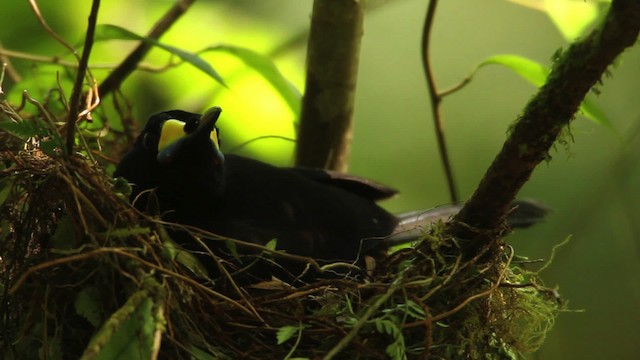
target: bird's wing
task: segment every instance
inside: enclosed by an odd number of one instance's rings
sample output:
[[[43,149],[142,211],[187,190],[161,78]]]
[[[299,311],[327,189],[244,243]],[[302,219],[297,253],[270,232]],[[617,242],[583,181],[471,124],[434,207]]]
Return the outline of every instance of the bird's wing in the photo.
[[[391,198],[397,194],[397,190],[372,180],[362,177],[329,170],[297,167],[292,167],[287,169],[304,177],[317,182],[339,188],[370,200],[375,201]]]

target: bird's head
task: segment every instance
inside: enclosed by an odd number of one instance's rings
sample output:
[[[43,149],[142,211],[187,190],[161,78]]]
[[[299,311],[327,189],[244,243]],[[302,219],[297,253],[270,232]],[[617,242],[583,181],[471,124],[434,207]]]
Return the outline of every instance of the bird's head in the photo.
[[[179,110],[164,111],[151,116],[139,137],[136,146],[140,146],[151,153],[155,153],[157,164],[168,164],[186,157],[189,158],[195,156],[194,151],[206,149],[206,155],[211,161],[214,166],[221,166],[224,161],[224,156],[220,150],[219,133],[216,122],[221,112],[220,107],[213,107],[202,115]]]
[[[152,115],[139,136],[133,149],[121,161],[114,175],[123,177],[133,184],[137,193],[148,189],[157,188],[159,195],[180,199],[190,200],[194,199],[209,200],[204,198],[220,195],[224,186],[224,158],[219,145],[219,132],[216,126],[216,122],[221,112],[220,107],[213,107],[201,115],[180,110],[165,111]]]

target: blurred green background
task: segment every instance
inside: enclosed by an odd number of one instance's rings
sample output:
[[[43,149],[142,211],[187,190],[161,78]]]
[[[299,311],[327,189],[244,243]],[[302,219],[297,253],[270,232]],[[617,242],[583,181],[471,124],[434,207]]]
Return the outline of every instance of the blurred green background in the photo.
[[[509,237],[517,252],[533,259],[548,258],[552,247],[572,235],[571,242],[559,250],[544,277],[548,286],[556,286],[574,311],[561,314],[536,359],[640,359],[640,204],[640,45],[626,52],[600,87],[596,101],[610,119],[614,132],[578,116],[571,129],[574,141],[567,150],[562,145],[552,152],[553,161],[541,164],[520,196],[538,199],[554,210],[545,223]],[[371,1],[372,9],[366,13],[357,96],[350,172],[375,179],[402,190],[400,196],[383,204],[394,212],[425,208],[449,202],[432,129],[429,105],[420,57],[420,41],[426,0]],[[256,137],[268,135],[295,137],[294,115],[263,78],[229,55],[208,53],[203,56],[221,75],[229,86],[228,90],[186,63],[159,73],[137,71],[121,87],[132,106],[133,115],[142,121],[152,112],[172,108],[199,111],[216,103],[224,109],[220,123],[225,151]],[[547,14],[532,8],[545,1],[523,1],[528,7],[501,0],[450,0],[441,2],[435,21],[432,52],[436,81],[441,89],[457,84],[482,60],[492,55],[508,53],[524,56],[550,66],[552,53],[568,44]],[[160,39],[163,43],[194,52],[219,43],[241,46],[270,57],[289,81],[302,93],[304,81],[305,38],[312,5],[311,0],[246,0],[208,1],[200,0]],[[492,66],[481,69],[469,86],[445,99],[442,108],[456,178],[462,198],[468,198],[503,142],[507,129],[537,89],[504,67]],[[71,58],[39,25],[26,1],[4,0],[0,15],[2,48],[33,54]],[[103,1],[98,23],[119,25],[141,35],[172,5],[173,1]],[[16,102],[26,88],[33,97],[46,96],[46,90],[56,85],[56,72],[66,73],[62,67],[11,56],[11,63],[23,79],[17,84],[7,77],[3,87],[9,99]],[[81,44],[91,1],[40,1],[41,11],[51,27],[71,44]],[[290,164],[294,143],[278,138],[252,142],[238,152],[282,165]],[[125,41],[97,42],[91,64],[117,64],[135,44]],[[154,67],[165,66],[171,57],[163,50],[154,50],[143,62]],[[109,117],[111,102],[107,97],[99,117]],[[108,70],[93,70],[97,80],[104,79]],[[591,6],[593,1],[567,0],[579,6]],[[63,88],[70,93],[70,83],[62,81]],[[112,115],[114,129],[119,126]]]

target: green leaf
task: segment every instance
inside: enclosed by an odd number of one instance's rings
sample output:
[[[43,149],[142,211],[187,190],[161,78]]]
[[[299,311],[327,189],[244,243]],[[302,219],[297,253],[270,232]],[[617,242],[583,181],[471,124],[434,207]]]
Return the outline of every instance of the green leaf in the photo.
[[[275,65],[271,59],[250,49],[231,45],[219,45],[205,49],[200,53],[209,51],[225,53],[234,56],[261,75],[279,94],[287,104],[292,112],[298,117],[300,109],[301,94],[282,74]]]
[[[109,318],[90,342],[80,360],[87,360],[91,359],[102,360],[113,360],[122,359],[141,360],[151,359],[154,351],[154,338],[156,329],[160,327],[161,320],[154,317],[153,310],[154,304],[147,291],[141,290],[131,296],[124,305]]]
[[[65,215],[58,221],[56,229],[51,239],[51,248],[62,250],[67,250],[76,248],[78,244],[76,236],[76,232],[75,225],[69,216]]]
[[[202,278],[208,278],[209,275],[206,269],[198,259],[191,253],[181,248],[178,248],[176,253],[175,260],[186,267],[192,272],[196,275]]]
[[[549,73],[549,69],[541,64],[532,60],[517,55],[507,54],[503,54],[501,55],[494,55],[484,60],[478,65],[474,71],[474,73],[481,68],[488,65],[501,65],[506,67],[513,71],[529,82],[538,87],[542,86],[544,84]]]
[[[192,353],[194,357],[194,360],[218,360],[219,358],[220,357],[216,357],[209,353],[197,347],[193,346],[191,348]]]
[[[4,130],[17,137],[23,140],[33,137],[40,136],[46,136],[48,133],[47,129],[40,123],[37,121],[4,121],[0,123],[0,129]]]
[[[412,300],[407,300],[406,306],[407,314],[412,317],[418,320],[423,320],[427,317],[426,316],[424,309]]]
[[[224,243],[226,247],[234,258],[239,260],[240,258],[239,254],[237,250],[237,247],[235,242],[231,240],[225,240]]]
[[[94,40],[95,42],[99,41],[114,40],[129,40],[142,41],[162,49],[178,57],[184,61],[199,69],[225,87],[227,86],[222,78],[209,63],[205,61],[196,54],[180,49],[176,47],[164,44],[155,39],[141,36],[119,26],[108,24],[102,24],[97,26],[96,25]]]
[[[616,131],[609,118],[600,107],[595,104],[591,96],[588,95],[581,104],[579,109],[583,115],[597,124],[608,128],[613,131]]]
[[[163,226],[158,226],[157,230],[163,245],[163,255],[170,260],[174,260],[183,265],[196,275],[202,278],[208,278],[208,273],[206,269],[196,257],[191,253],[187,251],[174,241],[173,240],[167,231]]]
[[[267,242],[268,243],[264,246],[270,250],[271,250],[275,251],[276,249],[277,243],[277,239],[274,238]]]
[[[558,0],[544,0],[544,10],[554,24],[566,40],[572,41],[580,36],[597,20],[599,11],[599,5],[592,1]]]
[[[279,345],[285,342],[291,338],[300,330],[300,326],[284,326],[279,329],[278,330],[276,336],[277,340],[277,344]]]
[[[550,70],[543,65],[537,62],[517,55],[506,54],[495,55],[488,58],[479,63],[470,76],[472,76],[481,68],[488,65],[501,65],[508,68],[535,86],[540,87],[545,83]],[[591,95],[587,95],[579,107],[579,111],[587,118],[597,124],[608,128],[614,131],[614,128],[607,116],[595,103],[592,99]]]
[[[374,318],[374,324],[377,332],[383,334],[384,332],[384,324],[383,324],[381,319],[376,318],[375,320]]]
[[[50,131],[48,125],[43,120],[37,119],[26,121],[8,121],[0,122],[0,128],[6,131],[16,137],[25,141],[30,138],[37,138],[40,142],[40,149],[49,156],[54,157],[60,154],[62,150],[62,139],[56,132]]]
[[[95,287],[88,287],[82,289],[76,296],[74,304],[77,314],[88,320],[94,327],[98,327],[103,316],[103,305],[100,301],[99,293]]]
[[[11,192],[13,188],[14,178],[10,177],[5,177],[7,178],[0,179],[0,206],[1,206],[5,203]]]
[[[599,3],[610,3],[610,0],[588,1],[564,0],[507,0],[513,3],[538,11],[543,12],[548,16],[566,40],[571,41],[583,34],[598,18],[600,8]]]
[[[62,143],[60,138],[55,137],[45,140],[40,140],[40,149],[47,155],[51,157],[56,157],[60,155],[62,151]]]

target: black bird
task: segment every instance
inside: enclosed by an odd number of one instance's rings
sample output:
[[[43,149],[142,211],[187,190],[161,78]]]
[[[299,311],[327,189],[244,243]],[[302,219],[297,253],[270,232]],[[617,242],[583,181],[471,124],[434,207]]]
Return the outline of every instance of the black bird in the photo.
[[[203,115],[177,110],[161,112],[151,116],[131,151],[126,154],[113,175],[127,179],[133,186],[132,200],[142,207],[148,207],[147,192],[152,189],[164,219],[178,223],[190,225],[221,235],[262,245],[277,238],[277,249],[294,254],[326,260],[355,261],[385,239],[404,241],[419,237],[421,227],[437,218],[447,218],[459,209],[452,206],[429,212],[415,212],[396,217],[378,206],[374,201],[395,195],[395,190],[365,179],[317,169],[275,167],[259,161],[235,155],[223,155],[219,147],[218,131],[215,124],[221,112],[220,108],[214,107]],[[537,221],[544,215],[544,209],[524,203],[525,208],[535,213],[526,216],[525,223],[515,225],[525,226]]]

